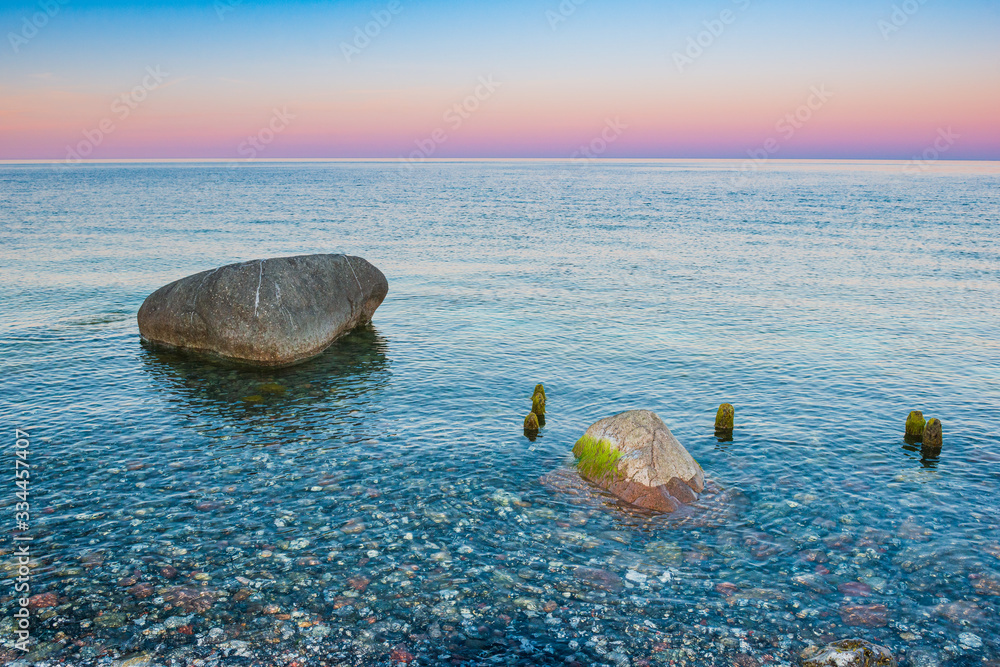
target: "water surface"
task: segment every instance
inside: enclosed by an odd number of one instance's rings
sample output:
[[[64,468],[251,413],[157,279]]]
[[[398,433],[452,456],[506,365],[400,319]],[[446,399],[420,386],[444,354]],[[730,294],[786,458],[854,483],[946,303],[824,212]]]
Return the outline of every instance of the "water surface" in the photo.
[[[391,163],[90,165],[68,170],[39,166],[1,166],[0,382],[4,425],[31,433],[33,594],[51,593],[33,619],[31,664],[106,665],[127,658],[158,665],[386,664],[414,659],[419,664],[792,664],[807,645],[856,635],[886,645],[907,665],[971,665],[1000,659],[1000,523],[996,416],[1000,407],[1000,206],[997,165],[956,165],[915,175],[892,163],[777,163],[749,178],[737,178],[736,165],[711,162],[562,163],[469,162],[403,166]],[[363,255],[387,274],[391,292],[371,323],[304,366],[258,373],[143,349],[133,316],[146,295],[169,281],[230,262],[317,251]],[[656,410],[721,490],[684,520],[631,511],[575,482],[570,448],[591,422],[633,407]],[[910,409],[943,419],[946,444],[940,456],[927,460],[901,436]],[[4,537],[3,658],[15,659],[12,540]],[[535,443],[519,432],[536,382],[548,389],[548,423]],[[714,409],[723,401],[735,403],[737,427],[731,442],[713,436]]]

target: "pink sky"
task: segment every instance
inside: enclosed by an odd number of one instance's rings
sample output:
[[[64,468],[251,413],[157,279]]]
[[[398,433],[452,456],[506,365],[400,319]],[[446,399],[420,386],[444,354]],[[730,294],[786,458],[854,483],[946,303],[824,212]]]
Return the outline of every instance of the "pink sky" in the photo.
[[[879,11],[872,10],[861,28],[850,22],[823,30],[812,50],[802,32],[814,12],[791,18],[748,5],[744,17],[736,3],[733,22],[695,59],[679,69],[675,58],[719,11],[690,9],[661,33],[583,9],[552,30],[543,12],[492,26],[482,45],[451,53],[435,42],[433,12],[402,11],[350,62],[337,47],[351,43],[351,21],[362,22],[374,9],[359,5],[354,15],[332,17],[326,40],[312,34],[315,7],[290,10],[273,29],[289,33],[281,49],[265,44],[256,49],[245,42],[267,26],[263,8],[246,7],[242,16],[197,15],[200,27],[187,33],[187,51],[165,41],[133,39],[112,51],[116,36],[87,33],[99,29],[101,11],[74,13],[68,6],[17,53],[3,55],[0,83],[0,159],[62,159],[76,150],[90,158],[178,158],[403,157],[417,152],[432,157],[570,157],[582,147],[598,148],[600,157],[745,157],[767,145],[775,158],[840,157],[908,159],[933,145],[943,131],[953,138],[942,158],[1000,160],[1000,50],[993,41],[979,41],[983,17],[963,36],[935,28],[931,7],[887,39],[878,29]],[[145,18],[108,7],[102,15],[114,24],[142,23]],[[76,52],[106,35],[110,52],[78,56]],[[523,44],[521,51],[490,48],[512,34]],[[19,14],[7,10],[0,18],[16,27]],[[965,21],[973,21],[978,4],[970,1]],[[853,38],[831,54],[836,38]],[[443,39],[448,26],[436,25]]]

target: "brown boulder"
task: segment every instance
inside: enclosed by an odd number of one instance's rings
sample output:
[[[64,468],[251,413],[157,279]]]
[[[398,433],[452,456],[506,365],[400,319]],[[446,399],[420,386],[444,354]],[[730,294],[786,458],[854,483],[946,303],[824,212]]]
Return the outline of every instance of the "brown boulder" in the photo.
[[[696,461],[676,439],[662,420],[652,411],[638,410],[622,413],[599,421],[592,425],[574,447],[573,452],[578,460],[578,469],[581,475],[626,502],[647,509],[669,513],[696,500],[705,487],[704,472]]]

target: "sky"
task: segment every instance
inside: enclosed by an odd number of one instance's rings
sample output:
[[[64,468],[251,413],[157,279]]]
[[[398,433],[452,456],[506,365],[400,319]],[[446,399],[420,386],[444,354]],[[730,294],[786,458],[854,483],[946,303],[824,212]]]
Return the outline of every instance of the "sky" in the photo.
[[[148,2],[109,0],[0,0],[0,160],[30,160],[211,158],[227,160],[293,158],[626,158],[923,159],[1000,160],[1000,2],[989,0],[714,0],[710,2],[631,0],[453,0],[315,1],[195,0]]]

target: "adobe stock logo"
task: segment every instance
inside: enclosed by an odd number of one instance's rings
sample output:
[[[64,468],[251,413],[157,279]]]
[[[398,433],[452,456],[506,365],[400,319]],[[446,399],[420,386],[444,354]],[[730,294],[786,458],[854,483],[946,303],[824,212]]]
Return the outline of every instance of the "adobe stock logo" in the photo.
[[[63,164],[76,164],[92,154],[95,148],[101,145],[107,136],[115,132],[118,126],[115,119],[121,122],[126,120],[139,105],[145,101],[151,92],[161,87],[169,73],[163,72],[159,66],[154,67],[148,66],[141,82],[128,92],[116,97],[110,105],[110,110],[114,117],[109,116],[102,119],[95,128],[83,131],[83,139],[74,146],[66,145],[67,154]]]
[[[493,75],[478,77],[478,84],[471,94],[445,111],[442,118],[449,126],[453,132],[458,131],[473,114],[480,109],[483,104],[490,99],[503,84],[494,80]],[[432,131],[428,137],[414,141],[416,148],[408,157],[402,158],[410,166],[420,163],[433,156],[441,145],[447,142],[451,136],[447,131],[439,127]]]
[[[732,179],[733,187],[739,187],[748,183],[751,176],[770,160],[772,156],[779,152],[784,142],[788,142],[834,97],[834,93],[826,88],[825,84],[810,87],[810,94],[802,105],[778,119],[773,128],[780,136],[767,138],[760,148],[747,150],[747,154],[750,159],[744,161],[741,168]]]
[[[566,22],[571,16],[575,14],[579,6],[583,5],[588,0],[563,0],[555,10],[546,10],[545,16],[553,33],[557,30],[560,24]]]
[[[354,30],[354,37],[351,43],[341,41],[340,48],[347,62],[350,63],[355,56],[359,56],[392,22],[395,17],[403,11],[403,6],[399,0],[392,0],[384,9],[372,11],[373,20],[368,22],[363,26],[356,26]]]
[[[915,156],[904,168],[905,173],[916,174],[928,171],[935,162],[942,158],[943,154],[948,152],[962,136],[954,132],[951,127],[938,129],[937,138],[919,155]]]
[[[288,112],[287,107],[281,109],[273,108],[271,116],[266,125],[261,127],[256,134],[247,136],[246,141],[240,143],[237,149],[237,153],[244,158],[244,161],[252,161],[269,145],[274,141],[276,137],[287,129],[291,120],[295,120],[295,115]]]
[[[737,21],[739,15],[736,11],[729,9],[723,9],[716,18],[703,21],[704,29],[694,35],[688,37],[686,48],[682,51],[674,51],[672,55],[675,64],[679,72],[683,73],[687,67],[692,65],[710,49],[729,27]],[[744,12],[751,7],[751,0],[731,0],[740,12]]]
[[[243,0],[217,0],[214,4],[214,8],[220,21],[225,21],[225,14],[233,11],[242,4]]]
[[[613,119],[606,119],[605,126],[598,135],[593,138],[589,143],[582,146],[569,157],[577,163],[592,163],[606,153],[610,146],[620,138],[628,127],[618,116]]]
[[[38,34],[40,30],[46,26],[53,17],[60,13],[62,6],[66,4],[71,0],[42,0],[37,4],[41,11],[36,12],[29,16],[23,17],[21,29],[16,33],[12,31],[8,33],[8,39],[15,54],[19,53],[21,46],[25,45]]]
[[[877,25],[885,41],[889,40],[891,35],[902,29],[905,25],[909,23],[910,19],[918,13],[922,6],[928,0],[905,0],[899,5],[893,4],[892,11],[888,19],[878,19]]]

